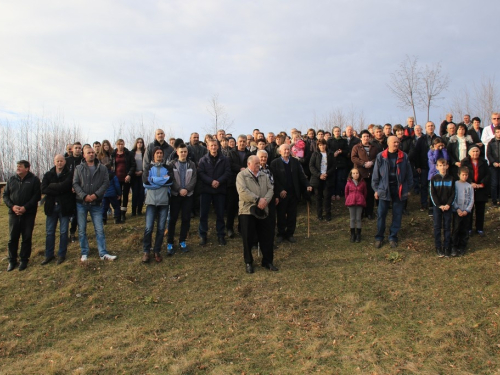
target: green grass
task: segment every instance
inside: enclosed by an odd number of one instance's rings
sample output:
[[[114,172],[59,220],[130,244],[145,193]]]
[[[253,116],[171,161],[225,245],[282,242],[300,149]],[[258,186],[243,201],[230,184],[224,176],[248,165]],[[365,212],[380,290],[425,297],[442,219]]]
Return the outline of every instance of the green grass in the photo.
[[[380,249],[373,248],[376,221],[364,221],[362,244],[349,243],[348,212],[338,201],[334,203],[334,221],[318,223],[311,214],[311,237],[307,239],[306,207],[301,204],[295,245],[285,244],[275,251],[275,264],[281,271],[273,273],[258,266],[252,275],[245,274],[240,237],[228,241],[228,247],[218,247],[213,234],[206,249],[197,246],[196,221],[191,222],[191,252],[164,258],[164,263],[143,265],[140,261],[144,217],[131,218],[123,225],[107,224],[106,231],[109,252],[120,256],[115,262],[100,262],[93,239],[88,265],[80,265],[78,244],[70,245],[67,261],[61,265],[39,266],[43,259],[45,218],[41,209],[37,221],[33,254],[27,271],[6,273],[7,259],[0,268],[0,374],[303,374],[307,373],[446,374],[500,374],[500,292],[498,243],[500,232],[499,209],[487,211],[486,238],[472,237],[469,243],[471,250],[464,258],[439,259],[435,256],[432,235],[432,220],[414,208],[417,198],[411,197],[412,216],[405,217],[397,253],[387,245]],[[0,242],[6,256],[8,236],[6,207],[0,207],[0,224],[5,230]]]

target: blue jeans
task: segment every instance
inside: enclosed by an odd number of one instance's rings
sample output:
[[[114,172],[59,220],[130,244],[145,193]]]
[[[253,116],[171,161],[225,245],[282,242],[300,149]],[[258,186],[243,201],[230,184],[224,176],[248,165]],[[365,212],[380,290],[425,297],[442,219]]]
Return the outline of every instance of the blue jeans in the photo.
[[[51,215],[46,216],[46,240],[45,257],[50,258],[54,256],[55,244],[55,234],[57,226],[58,220],[60,223],[60,237],[58,255],[59,258],[65,257],[67,252],[68,238],[68,234],[69,222],[70,216],[63,216],[61,213],[61,205],[54,205],[53,211]]]
[[[433,209],[434,235],[435,243],[435,247],[440,249],[443,245],[445,251],[449,249],[451,244],[451,232],[452,212],[450,208],[448,211],[443,211],[438,207],[434,206]],[[444,241],[442,242],[441,236],[441,232],[442,228],[444,232]]]
[[[145,217],[146,223],[143,242],[143,250],[145,253],[149,253],[152,246],[152,235],[154,227],[154,223],[157,216],[158,217],[156,237],[155,238],[155,243],[153,249],[154,253],[160,253],[165,231],[169,209],[169,205],[163,206],[147,205],[146,209],[146,213]]]
[[[398,241],[397,235],[401,227],[402,217],[404,206],[405,201],[401,201],[397,193],[397,188],[395,189],[391,189],[392,209],[392,222],[390,228],[389,241]],[[377,229],[377,233],[374,239],[381,241],[384,239],[384,235],[386,227],[386,217],[390,207],[391,201],[379,199],[378,208]]]
[[[89,245],[86,230],[88,213],[90,213],[96,236],[99,256],[103,256],[107,254],[105,236],[102,215],[101,206],[77,202],[77,213],[79,237],[79,241],[81,250],[81,255],[89,255]]]
[[[218,237],[225,237],[224,209],[226,196],[225,194],[217,194],[201,193],[200,198],[200,211],[199,236],[203,238],[207,238],[208,226],[208,220],[210,205],[213,201],[217,219],[216,220],[216,229]]]

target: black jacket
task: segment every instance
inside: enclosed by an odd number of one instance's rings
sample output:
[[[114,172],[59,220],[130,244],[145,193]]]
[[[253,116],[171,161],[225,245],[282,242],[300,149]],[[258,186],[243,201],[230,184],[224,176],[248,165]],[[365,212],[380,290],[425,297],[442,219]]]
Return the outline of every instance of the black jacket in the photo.
[[[328,139],[327,143],[328,151],[334,154],[339,148],[342,152],[335,158],[336,169],[344,169],[348,167],[348,163],[347,163],[349,152],[349,147],[346,139],[342,138],[337,138],[331,137],[333,138]]]
[[[320,183],[321,167],[322,155],[320,151],[313,152],[310,162],[309,167],[311,173],[310,184],[312,186],[315,188],[319,187]],[[336,169],[335,162],[335,158],[332,151],[327,151],[327,178],[326,180],[327,186],[331,186],[334,184],[335,170]]]
[[[477,189],[474,189],[474,202],[487,202],[490,191],[491,186],[490,181],[490,171],[487,163],[485,159],[479,158],[478,161],[478,177],[476,181],[474,178],[474,172],[472,164],[470,157],[467,157],[461,161],[461,166],[465,166],[469,168],[468,182],[471,183],[481,184],[485,187]]]
[[[413,151],[410,156],[410,160],[414,163],[415,168],[428,169],[428,152],[430,148],[428,142],[428,134],[423,134],[418,140]],[[438,137],[434,133],[431,137],[431,144],[434,139]]]
[[[6,205],[9,209],[9,214],[13,214],[12,207],[15,205],[22,206],[26,209],[26,213],[36,214],[38,203],[41,199],[41,184],[39,178],[29,171],[22,181],[17,174],[9,178],[3,193],[3,199]]]
[[[247,168],[247,163],[248,157],[252,155],[252,152],[245,148],[245,153],[244,157],[243,162],[241,162],[238,149],[229,152],[229,157],[231,173],[231,177],[228,181],[228,186],[236,186],[236,175],[240,172],[241,168]]]
[[[125,161],[126,163],[126,174],[131,177],[131,178],[135,176],[136,165],[135,158],[135,154],[131,152],[126,148],[124,150]],[[116,159],[117,149],[116,149],[112,152],[111,157],[111,164],[114,171],[116,171]]]
[[[72,174],[66,165],[59,176],[57,175],[56,168],[54,167],[44,174],[41,185],[41,191],[45,196],[44,211],[47,216],[51,215],[56,202],[56,199],[61,208],[61,214],[64,216],[70,216],[74,213],[75,203],[75,195],[72,191]]]
[[[293,191],[297,199],[300,199],[302,192],[310,185],[299,161],[295,157],[290,157],[289,162],[291,167]],[[276,159],[271,163],[270,168],[274,178],[275,183],[274,186],[274,193],[275,197],[279,198],[281,191],[285,190],[286,184],[286,174],[285,170],[284,163],[281,157]]]
[[[487,158],[490,166],[492,166],[495,161],[496,163],[500,162],[500,140],[496,140],[496,138],[492,138],[488,144],[487,153]]]
[[[208,153],[200,159],[198,166],[198,172],[197,176],[202,182],[201,193],[218,194],[225,194],[228,181],[231,177],[230,162],[228,158],[222,155],[219,149],[215,158]],[[218,180],[219,184],[218,189],[214,189],[211,185],[214,180]]]
[[[446,205],[450,205],[450,210],[455,197],[455,192],[454,179],[451,175],[447,174],[443,176],[439,173],[431,177],[430,184],[430,193],[431,199],[434,205],[438,207]]]
[[[83,157],[82,155],[78,157],[72,156],[70,156],[66,158],[66,166],[69,170],[71,174],[74,174],[74,172],[77,166],[80,165],[83,159]]]

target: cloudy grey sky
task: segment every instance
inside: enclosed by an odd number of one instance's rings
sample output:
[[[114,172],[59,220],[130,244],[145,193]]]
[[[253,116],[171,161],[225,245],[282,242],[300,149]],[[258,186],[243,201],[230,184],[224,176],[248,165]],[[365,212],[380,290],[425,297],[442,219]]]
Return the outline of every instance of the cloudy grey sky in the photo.
[[[29,113],[36,115],[63,115],[66,120],[81,125],[92,139],[106,136],[111,126],[143,119],[174,130],[176,135],[185,137],[193,130],[201,131],[211,122],[206,108],[215,93],[234,122],[233,133],[247,132],[255,127],[265,130],[304,128],[313,121],[314,116],[320,117],[337,108],[362,110],[367,123],[402,122],[411,112],[401,110],[386,86],[390,75],[407,55],[416,55],[423,64],[440,62],[452,81],[446,96],[431,113],[431,119],[438,122],[449,107],[449,98],[467,82],[480,81],[482,76],[493,77],[498,70],[498,17],[499,1],[429,0],[330,1],[274,0],[238,1],[129,1],[53,1],[0,0],[0,119],[14,122]]]

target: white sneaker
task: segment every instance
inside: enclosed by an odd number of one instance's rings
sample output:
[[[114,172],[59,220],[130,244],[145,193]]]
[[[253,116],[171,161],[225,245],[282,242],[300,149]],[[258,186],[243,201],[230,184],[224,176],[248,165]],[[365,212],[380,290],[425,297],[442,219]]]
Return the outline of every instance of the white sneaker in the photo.
[[[108,260],[112,261],[116,259],[117,257],[118,256],[108,254],[104,254],[106,255],[100,257],[101,260]]]
[[[88,260],[88,256],[86,255],[82,255],[81,258],[81,262],[86,262]]]

